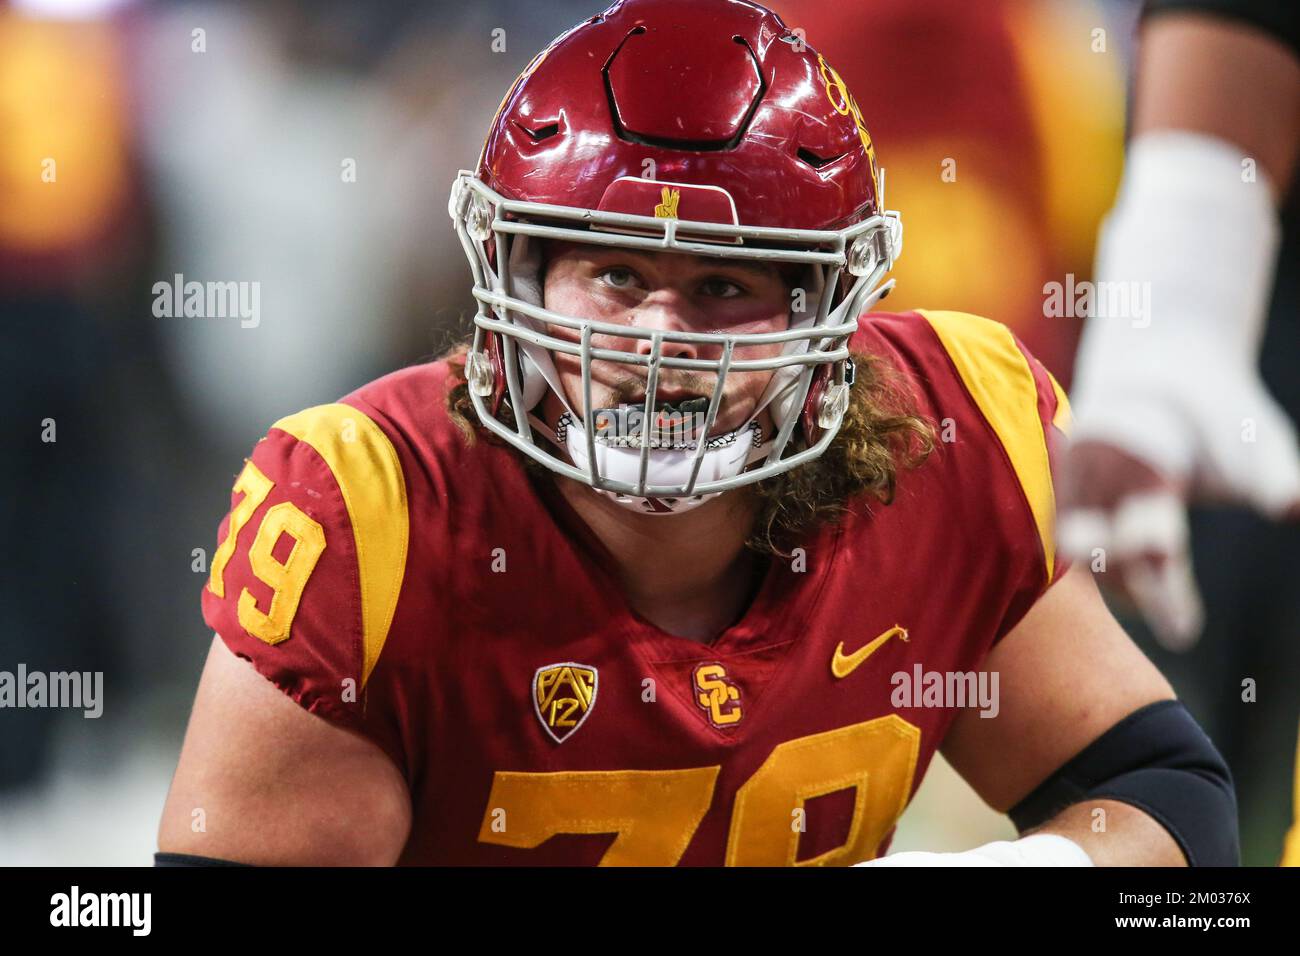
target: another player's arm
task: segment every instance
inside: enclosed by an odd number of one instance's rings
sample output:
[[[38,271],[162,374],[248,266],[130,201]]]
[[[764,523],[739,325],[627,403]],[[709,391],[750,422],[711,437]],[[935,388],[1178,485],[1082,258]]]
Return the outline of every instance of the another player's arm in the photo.
[[[1058,804],[1077,788],[1074,800],[1032,830],[1057,834],[1076,842],[1099,865],[1183,866],[1188,862],[1172,832],[1133,802],[1103,796],[1108,789],[1147,795],[1154,812],[1163,816],[1162,793],[1178,791],[1190,805],[1177,811],[1195,818],[1189,827],[1186,817],[1169,822],[1188,839],[1197,827],[1213,846],[1236,846],[1235,806],[1222,781],[1206,781],[1215,775],[1214,758],[1194,749],[1181,760],[1177,740],[1125,739],[1122,725],[1108,754],[1096,746],[1099,739],[1144,706],[1175,698],[1170,685],[1128,637],[1104,605],[1086,567],[1076,566],[1066,573],[992,651],[984,667],[1000,674],[999,712],[995,718],[982,718],[976,710],[963,711],[955,720],[942,747],[943,754],[990,806],[1004,812],[1012,810],[1082,752],[1092,752],[1088,770],[1061,774],[1056,794]],[[1157,716],[1190,720],[1176,703]],[[1211,862],[1211,850],[1197,845],[1203,860]],[[1090,781],[1087,774],[1095,771],[1103,780]],[[1098,796],[1085,795],[1091,783]]]
[[[404,847],[411,825],[411,807],[405,780],[390,758],[374,743],[308,712],[232,653],[219,638],[214,638],[198,689],[179,762],[162,814],[157,844],[162,852],[186,854],[260,865],[393,865]]]
[[[1165,9],[1165,4],[1156,4],[1143,25],[1135,92],[1132,136],[1137,137],[1148,132],[1173,129],[1206,134],[1239,146],[1244,157],[1256,157],[1281,201],[1292,179],[1300,143],[1300,67],[1295,53],[1284,40],[1246,22],[1196,10]]]
[[[1132,132],[1120,194],[1099,235],[1094,281],[1099,289],[1142,288],[1147,307],[1141,317],[1102,313],[1086,322],[1076,362],[1074,392],[1080,429],[1061,484],[1061,547],[1080,560],[1096,548],[1106,549],[1111,568],[1104,583],[1133,602],[1165,646],[1181,650],[1199,635],[1205,617],[1192,572],[1185,501],[1229,499],[1278,518],[1300,515],[1300,463],[1294,423],[1267,390],[1257,367],[1281,235],[1277,210],[1294,178],[1300,143],[1300,67],[1296,37],[1285,30],[1285,5],[1243,0],[1148,0],[1137,65]],[[1250,422],[1251,439],[1243,443],[1240,430]]]

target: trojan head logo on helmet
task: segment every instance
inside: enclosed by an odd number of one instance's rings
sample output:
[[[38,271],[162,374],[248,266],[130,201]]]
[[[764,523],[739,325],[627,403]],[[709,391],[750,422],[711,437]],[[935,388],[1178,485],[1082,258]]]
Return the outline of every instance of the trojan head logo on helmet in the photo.
[[[477,169],[458,173],[448,207],[471,267],[478,310],[466,374],[475,411],[485,427],[545,466],[640,510],[661,514],[684,510],[711,496],[779,473],[820,456],[837,432],[847,405],[853,370],[846,344],[860,315],[893,286],[880,283],[902,248],[899,214],[883,210],[874,152],[858,107],[837,73],[772,11],[740,0],[624,0],[563,34],[533,60],[504,98],[490,129]],[[786,329],[774,332],[672,331],[602,322],[548,310],[543,304],[540,244],[548,239],[635,250],[799,265],[802,275]],[[592,408],[592,367],[614,362],[644,379],[644,402],[632,409]],[[727,375],[769,373],[765,390],[744,424],[721,433],[714,429]],[[656,398],[662,369],[711,376],[710,395],[674,406]],[[581,394],[567,394],[557,371],[557,356],[581,362]],[[549,393],[559,398],[558,420],[544,421],[536,414]],[[664,353],[679,342],[716,357],[689,358]],[[600,336],[636,343],[632,349],[599,348]],[[514,427],[495,417],[507,399]],[[760,346],[766,357],[745,358]],[[769,434],[757,423],[765,411]]]

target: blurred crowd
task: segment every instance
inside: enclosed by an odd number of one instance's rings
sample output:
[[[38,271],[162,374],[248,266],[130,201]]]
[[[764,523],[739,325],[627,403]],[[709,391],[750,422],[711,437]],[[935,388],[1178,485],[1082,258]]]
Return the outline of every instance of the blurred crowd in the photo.
[[[0,669],[103,671],[106,703],[99,719],[51,709],[0,710],[0,863],[146,863],[209,635],[199,614],[199,596],[232,481],[253,443],[282,415],[336,398],[382,373],[435,356],[461,331],[472,306],[464,264],[445,210],[456,169],[473,166],[500,97],[535,52],[562,30],[597,11],[601,0],[140,3],[129,0],[0,0],[0,385],[5,395],[0,493],[7,544],[0,562]],[[890,308],[929,306],[981,313],[1009,324],[1067,387],[1081,319],[1044,315],[1044,283],[1089,276],[1097,228],[1120,179],[1137,4],[1128,0],[857,0],[779,0],[770,4],[839,70],[860,104],[886,175],[888,206],[902,211],[907,239]],[[1295,537],[1233,511],[1198,514],[1199,527],[1227,527],[1228,540],[1266,541],[1267,554],[1197,554],[1197,570],[1214,578],[1205,639],[1181,656],[1160,650],[1134,621],[1133,630],[1228,758],[1240,788],[1245,863],[1274,864],[1286,825],[1300,691],[1243,709],[1237,674],[1265,674],[1276,648],[1300,644],[1295,609],[1263,613],[1296,560]],[[945,768],[936,766],[894,847],[959,850],[1013,832]],[[184,280],[253,283],[259,291],[256,318],[159,316],[155,284]],[[1292,411],[1300,407],[1300,347],[1269,349],[1266,372]],[[1294,276],[1283,275],[1274,308],[1296,315]]]

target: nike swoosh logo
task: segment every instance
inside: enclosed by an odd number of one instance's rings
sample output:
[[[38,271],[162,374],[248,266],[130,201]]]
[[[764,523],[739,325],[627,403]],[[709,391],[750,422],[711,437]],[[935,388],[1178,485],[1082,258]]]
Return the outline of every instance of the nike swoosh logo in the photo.
[[[831,663],[831,669],[834,676],[841,679],[849,675],[890,639],[896,636],[905,641],[909,640],[908,633],[905,628],[895,625],[855,652],[847,656],[843,653],[845,644],[841,641],[835,650]]]

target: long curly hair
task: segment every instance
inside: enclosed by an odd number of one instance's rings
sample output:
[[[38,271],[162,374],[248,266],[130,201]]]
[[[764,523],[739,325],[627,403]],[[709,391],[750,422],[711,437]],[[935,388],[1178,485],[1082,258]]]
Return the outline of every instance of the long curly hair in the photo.
[[[789,550],[813,528],[839,520],[853,500],[864,497],[888,505],[894,498],[900,470],[919,467],[934,449],[935,426],[917,412],[915,397],[903,377],[882,357],[854,351],[856,378],[851,388],[849,405],[838,434],[818,459],[736,490],[754,495],[759,506],[746,546],[759,554],[789,557]],[[479,424],[463,373],[468,343],[461,342],[442,355],[453,371],[446,400],[448,413],[470,446],[480,438],[495,444],[507,444]],[[519,456],[528,472],[539,477],[551,474],[546,468],[523,454]],[[507,400],[498,411],[498,418],[509,427],[514,427]]]

